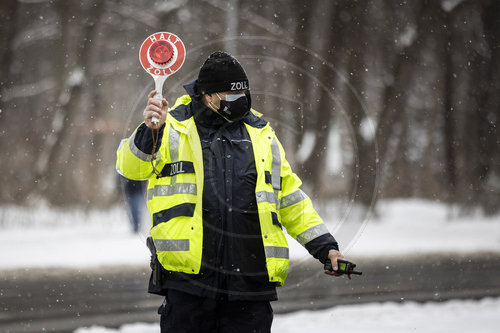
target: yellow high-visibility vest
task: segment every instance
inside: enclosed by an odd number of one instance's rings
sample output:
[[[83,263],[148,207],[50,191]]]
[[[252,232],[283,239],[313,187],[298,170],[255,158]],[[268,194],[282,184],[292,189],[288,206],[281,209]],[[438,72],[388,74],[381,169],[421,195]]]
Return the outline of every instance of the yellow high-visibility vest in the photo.
[[[169,175],[157,179],[151,164],[152,155],[140,151],[134,144],[135,130],[130,138],[122,140],[118,149],[116,168],[119,173],[132,180],[148,180],[147,203],[152,224],[150,232],[156,248],[159,261],[166,270],[195,274],[199,274],[202,258],[203,225],[202,216],[202,199],[204,179],[202,147],[193,117],[180,121],[176,119],[168,112],[161,145],[154,161],[156,170],[163,170],[166,165]],[[257,177],[255,192],[269,281],[274,282],[279,286],[283,285],[288,272],[289,260],[288,244],[280,225],[284,226],[289,234],[304,246],[308,242],[328,232],[322,220],[313,207],[310,199],[300,188],[302,182],[293,172],[285,157],[285,153],[273,130],[268,123],[262,128],[257,128],[245,123],[253,148]],[[186,95],[178,99],[171,110],[183,104],[188,105],[192,99]],[[266,182],[266,172],[271,175],[271,182]],[[258,112],[252,109],[253,114],[260,116]]]

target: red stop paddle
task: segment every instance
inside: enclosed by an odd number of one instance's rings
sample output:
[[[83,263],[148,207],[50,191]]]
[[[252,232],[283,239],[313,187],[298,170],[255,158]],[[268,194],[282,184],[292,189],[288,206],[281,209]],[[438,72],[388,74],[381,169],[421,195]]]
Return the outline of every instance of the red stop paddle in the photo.
[[[139,59],[141,64],[145,71],[149,73],[153,77],[155,84],[155,89],[157,92],[154,98],[161,101],[163,99],[162,92],[164,83],[167,77],[179,70],[184,63],[186,52],[183,42],[174,34],[167,32],[158,32],[149,36],[142,44],[139,53]],[[156,124],[159,122],[159,118],[153,117],[152,122]]]

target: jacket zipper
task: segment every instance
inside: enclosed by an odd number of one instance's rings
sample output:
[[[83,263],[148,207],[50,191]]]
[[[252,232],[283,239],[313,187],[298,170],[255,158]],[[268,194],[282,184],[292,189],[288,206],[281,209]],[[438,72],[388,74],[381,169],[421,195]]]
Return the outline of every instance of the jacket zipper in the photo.
[[[223,265],[224,251],[224,240],[226,216],[225,209],[220,207],[221,203],[219,199],[219,209],[221,221],[220,222],[220,233],[218,246],[216,256],[216,265],[215,269],[216,275],[216,286],[217,290],[223,290],[223,277],[222,270],[224,269]],[[227,167],[225,157],[226,150],[225,143],[226,139],[222,138],[222,136],[219,136],[215,139],[220,141],[221,152],[221,156],[216,156],[221,158],[223,170],[225,171],[226,167]],[[224,199],[224,203],[221,204],[225,206],[226,200],[226,192],[225,183],[227,179],[226,176],[226,172],[222,172],[223,176],[223,180],[221,188],[222,192],[222,196]],[[221,172],[217,170],[216,172]],[[221,295],[217,295],[218,297]]]

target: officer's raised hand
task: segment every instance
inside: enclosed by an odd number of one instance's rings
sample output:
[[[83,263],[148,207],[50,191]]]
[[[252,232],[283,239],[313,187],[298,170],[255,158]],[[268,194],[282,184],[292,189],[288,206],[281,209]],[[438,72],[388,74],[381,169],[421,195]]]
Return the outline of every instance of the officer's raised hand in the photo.
[[[343,255],[338,251],[333,249],[329,251],[328,258],[331,262],[332,267],[334,271],[326,270],[325,268],[325,274],[336,276],[341,276],[342,274],[337,273],[338,268],[338,264],[337,260],[340,259],[345,259]],[[352,280],[352,275],[348,273],[348,278]]]
[[[151,129],[159,129],[165,123],[168,109],[168,103],[164,97],[161,101],[153,97],[158,93],[154,90],[149,93],[147,105],[143,113],[144,121],[147,127]],[[155,117],[160,121],[157,123],[153,123],[152,118]]]

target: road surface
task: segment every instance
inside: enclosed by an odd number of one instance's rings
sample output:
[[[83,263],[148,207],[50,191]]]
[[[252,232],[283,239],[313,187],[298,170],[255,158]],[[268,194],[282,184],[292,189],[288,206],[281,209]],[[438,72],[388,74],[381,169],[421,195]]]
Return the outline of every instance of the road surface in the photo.
[[[97,325],[115,327],[134,322],[155,322],[159,320],[156,310],[163,299],[157,296],[147,294],[147,283],[149,276],[149,266],[139,267],[105,267],[89,270],[53,269],[29,269],[4,271],[0,272],[0,332],[71,332],[77,327]],[[479,298],[489,296],[500,296],[500,254],[480,253],[472,255],[432,255],[393,259],[362,259],[350,258],[358,264],[357,269],[363,271],[363,276],[355,276],[350,282],[346,277],[334,278],[323,274],[321,264],[315,261],[296,262],[292,264],[285,286],[279,289],[279,301],[273,303],[274,313],[282,313],[305,309],[314,310],[344,304],[387,301],[440,301],[457,298]]]

